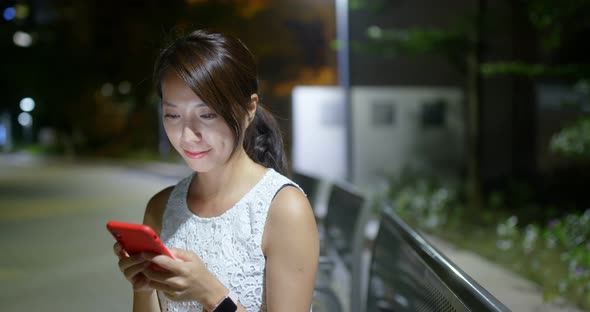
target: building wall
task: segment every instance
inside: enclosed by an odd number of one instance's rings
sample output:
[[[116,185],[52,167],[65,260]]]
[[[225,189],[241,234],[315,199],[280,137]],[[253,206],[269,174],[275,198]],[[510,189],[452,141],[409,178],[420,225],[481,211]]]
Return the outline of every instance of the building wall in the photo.
[[[482,77],[481,93],[480,150],[481,173],[484,180],[492,182],[514,176],[529,178],[537,172],[536,151],[539,140],[535,131],[537,124],[534,92],[532,82],[526,78],[516,78],[508,76]],[[464,91],[466,84],[465,68],[461,64],[465,59],[452,59],[442,54],[418,55],[414,56],[402,55],[387,57],[358,52],[353,49],[350,58],[351,85],[356,86],[398,87],[403,86],[442,87],[455,87]],[[458,0],[447,1],[425,0],[415,1],[384,1],[388,4],[380,10],[361,9],[351,11],[350,31],[352,44],[368,42],[367,28],[374,25],[384,28],[403,29],[412,27],[442,29],[452,27],[456,21],[472,16],[474,1]],[[481,62],[518,60],[527,61],[534,59],[535,47],[535,40],[530,28],[515,6],[508,1],[492,2],[488,1],[484,34],[484,52]],[[467,108],[463,106],[463,112],[467,113]]]

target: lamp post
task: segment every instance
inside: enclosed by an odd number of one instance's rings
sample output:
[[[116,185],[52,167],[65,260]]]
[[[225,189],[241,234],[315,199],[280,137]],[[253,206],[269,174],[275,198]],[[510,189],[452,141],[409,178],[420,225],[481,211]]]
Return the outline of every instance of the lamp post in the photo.
[[[349,66],[350,62],[349,53],[349,9],[348,0],[336,0],[336,26],[338,47],[337,54],[338,78],[340,88],[342,89],[344,101],[344,115],[346,154],[346,171],[347,181],[353,182],[353,144],[352,139],[353,135],[351,114],[350,83],[350,79]]]

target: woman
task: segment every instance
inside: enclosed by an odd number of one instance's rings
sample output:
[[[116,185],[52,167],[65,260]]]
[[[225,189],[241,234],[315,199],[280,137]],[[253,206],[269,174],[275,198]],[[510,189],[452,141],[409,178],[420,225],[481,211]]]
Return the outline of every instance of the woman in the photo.
[[[287,167],[279,129],[275,120],[259,103],[257,71],[253,56],[239,40],[227,35],[202,31],[196,31],[178,39],[161,52],[155,67],[155,83],[162,103],[164,128],[171,143],[194,172],[175,186],[166,188],[153,196],[146,208],[144,222],[159,234],[176,259],[148,254],[128,256],[117,243],[114,248],[119,258],[119,267],[134,288],[134,311],[310,311],[319,253],[319,243],[316,224],[310,204],[299,187],[284,176]],[[152,262],[165,270],[149,269]]]

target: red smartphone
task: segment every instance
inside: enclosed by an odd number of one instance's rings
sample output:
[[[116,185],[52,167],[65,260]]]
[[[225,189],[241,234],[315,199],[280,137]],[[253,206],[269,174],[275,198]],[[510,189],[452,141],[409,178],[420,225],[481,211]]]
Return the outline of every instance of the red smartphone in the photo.
[[[146,225],[116,221],[109,221],[107,224],[107,229],[111,234],[120,244],[125,251],[130,255],[132,255],[144,252],[168,256],[174,260],[174,258],[167,248],[163,244],[158,236],[152,228]],[[163,270],[163,269],[155,265],[151,267],[156,270]]]

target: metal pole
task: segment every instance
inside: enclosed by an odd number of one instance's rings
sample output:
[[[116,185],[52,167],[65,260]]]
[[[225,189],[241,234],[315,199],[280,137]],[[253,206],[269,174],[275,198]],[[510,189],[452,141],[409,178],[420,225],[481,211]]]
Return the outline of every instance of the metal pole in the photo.
[[[31,145],[33,142],[33,127],[32,120],[31,123],[28,125],[26,125],[22,128],[24,128],[24,133],[25,141],[27,145]]]
[[[349,57],[349,20],[348,15],[349,11],[348,4],[348,0],[336,0],[336,24],[338,48],[337,52],[338,70],[338,75],[339,85],[343,92],[344,106],[344,117],[346,153],[346,177],[349,182],[353,182],[353,143],[352,138],[353,136],[351,114],[350,88]]]

